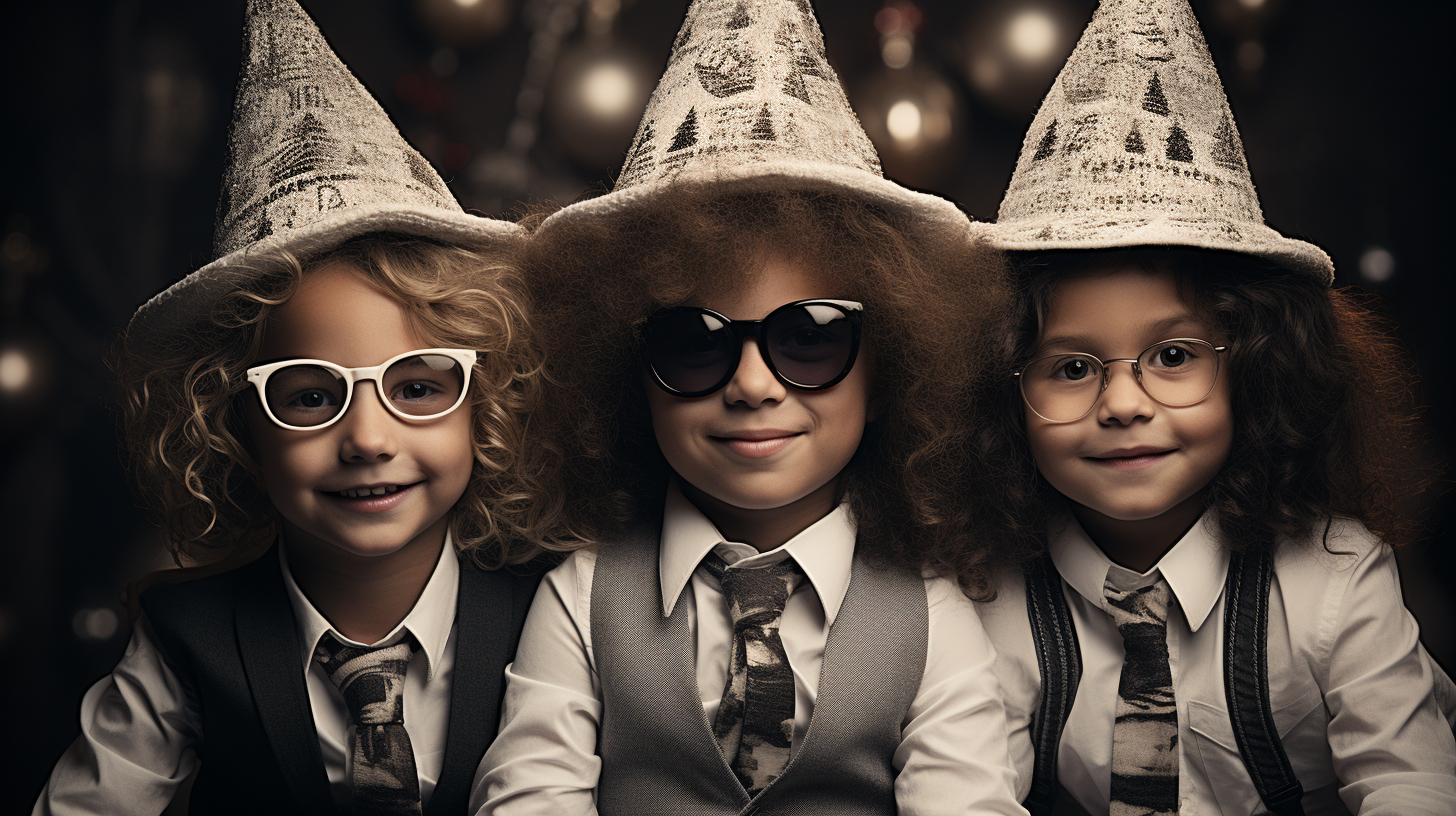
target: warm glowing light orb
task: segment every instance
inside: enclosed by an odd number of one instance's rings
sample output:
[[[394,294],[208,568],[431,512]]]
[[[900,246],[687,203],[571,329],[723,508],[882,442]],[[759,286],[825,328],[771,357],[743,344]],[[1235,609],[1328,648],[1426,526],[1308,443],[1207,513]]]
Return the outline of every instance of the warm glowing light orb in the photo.
[[[455,4],[463,8],[470,8],[479,4],[482,0],[454,0]]]
[[[595,64],[587,70],[581,81],[581,101],[593,115],[602,119],[616,119],[636,112],[635,108],[637,85],[631,72],[624,66],[608,62]]]
[[[919,107],[914,102],[907,100],[900,100],[892,105],[888,112],[886,122],[887,129],[892,138],[900,142],[913,142],[919,139],[922,133],[922,113]]]
[[[882,46],[882,58],[887,66],[893,69],[900,69],[909,65],[913,59],[914,53],[913,43],[909,37],[901,35],[886,38]]]
[[[11,391],[19,391],[25,388],[32,378],[32,370],[31,363],[23,353],[17,349],[9,349],[0,354],[0,389]]]
[[[1359,260],[1360,273],[1366,280],[1377,283],[1388,281],[1394,274],[1396,265],[1394,256],[1385,248],[1378,246],[1371,246],[1364,251]]]
[[[1057,30],[1054,22],[1046,12],[1038,10],[1026,10],[1012,18],[1007,28],[1008,44],[1011,52],[1018,58],[1028,62],[1039,62],[1051,56],[1058,44]]]

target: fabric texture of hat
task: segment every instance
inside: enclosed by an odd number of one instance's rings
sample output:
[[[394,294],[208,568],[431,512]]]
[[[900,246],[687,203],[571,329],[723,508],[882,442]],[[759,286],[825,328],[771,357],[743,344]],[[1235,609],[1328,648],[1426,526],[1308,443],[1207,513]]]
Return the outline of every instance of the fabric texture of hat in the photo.
[[[458,246],[487,249],[524,233],[513,223],[466,214],[429,163],[403,139],[382,108],[335,54],[297,0],[250,0],[246,13],[243,53],[214,238],[215,260],[153,297],[133,317],[128,334],[175,330],[207,317],[215,298],[252,273],[246,266],[249,256],[283,249],[304,260],[365,232],[389,232],[432,238]]]
[[[665,72],[649,102],[615,186],[611,193],[565,207],[542,223],[542,232],[578,219],[622,212],[666,189],[683,185],[709,185],[725,194],[798,190],[842,192],[916,219],[917,223],[963,241],[972,227],[967,217],[949,200],[910,190],[884,178],[878,155],[850,105],[838,77],[827,60],[822,33],[808,0],[694,0],[688,9]]]
[[[1035,117],[991,233],[993,243],[1002,249],[1044,251],[1156,245],[1187,246],[1247,253],[1331,281],[1334,267],[1326,253],[1312,244],[1284,237],[1266,226],[1224,90],[1188,0],[1103,0]]]

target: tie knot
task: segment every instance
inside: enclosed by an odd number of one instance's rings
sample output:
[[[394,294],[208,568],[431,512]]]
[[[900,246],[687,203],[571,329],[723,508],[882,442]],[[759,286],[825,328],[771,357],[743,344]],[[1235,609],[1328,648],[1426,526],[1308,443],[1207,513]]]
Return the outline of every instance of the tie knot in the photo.
[[[1149,625],[1162,629],[1166,628],[1170,591],[1167,583],[1161,578],[1153,584],[1133,589],[1116,588],[1109,577],[1104,585],[1104,590],[1114,621],[1121,631],[1130,626]]]
[[[803,573],[791,556],[769,565],[755,568],[731,568],[715,553],[710,552],[702,563],[718,581],[724,594],[735,629],[748,624],[765,625],[779,618],[788,599]]]
[[[327,634],[318,642],[313,659],[320,664],[340,692],[355,724],[361,726],[403,722],[403,693],[405,676],[413,651],[417,648],[412,638],[390,646],[374,648],[348,646],[340,642],[331,634]]]

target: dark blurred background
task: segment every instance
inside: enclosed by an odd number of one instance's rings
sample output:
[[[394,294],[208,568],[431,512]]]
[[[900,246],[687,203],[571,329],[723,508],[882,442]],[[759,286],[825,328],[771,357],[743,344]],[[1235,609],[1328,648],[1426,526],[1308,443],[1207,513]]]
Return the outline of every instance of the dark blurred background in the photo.
[[[240,48],[243,0],[101,0],[73,3],[7,3],[0,212],[0,633],[6,709],[4,813],[28,810],[51,765],[76,734],[79,697],[120,658],[130,630],[117,595],[128,578],[169,564],[155,530],[137,508],[118,461],[112,384],[103,355],[134,309],[150,295],[209,260],[211,228]],[[1430,532],[1401,553],[1404,588],[1432,653],[1456,669],[1451,597],[1453,515],[1449,498],[1453,405],[1448,270],[1437,236],[1449,235],[1448,127],[1438,123],[1450,76],[1426,3],[1315,0],[1193,0],[1231,101],[1270,225],[1323,246],[1336,259],[1339,283],[1376,294],[1422,369],[1431,440],[1417,456],[1441,475],[1434,489],[1408,501]],[[566,201],[611,183],[682,18],[688,0],[303,0],[329,40],[469,208],[508,217],[541,200]],[[1093,0],[818,0],[830,55],[892,178],[953,197],[981,218],[993,218],[1033,113],[1094,8]]]

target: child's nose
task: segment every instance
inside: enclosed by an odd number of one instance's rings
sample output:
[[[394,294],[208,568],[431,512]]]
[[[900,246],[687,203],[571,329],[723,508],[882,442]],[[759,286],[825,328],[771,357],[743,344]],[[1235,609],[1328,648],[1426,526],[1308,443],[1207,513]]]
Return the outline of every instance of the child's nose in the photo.
[[[732,378],[724,390],[724,400],[730,404],[745,404],[751,407],[756,407],[766,402],[782,402],[786,395],[786,388],[774,375],[761,355],[758,345],[752,338],[744,338],[739,364]]]
[[[1108,365],[1106,372],[1107,386],[1100,396],[1097,409],[1099,422],[1126,425],[1137,419],[1152,417],[1156,409],[1156,403],[1141,385],[1131,365],[1125,362],[1119,361]]]
[[[397,441],[395,431],[400,421],[385,408],[375,383],[368,381],[357,383],[354,395],[345,415],[340,421],[343,432],[340,451],[341,459],[352,462],[367,462],[392,458],[397,452]]]

